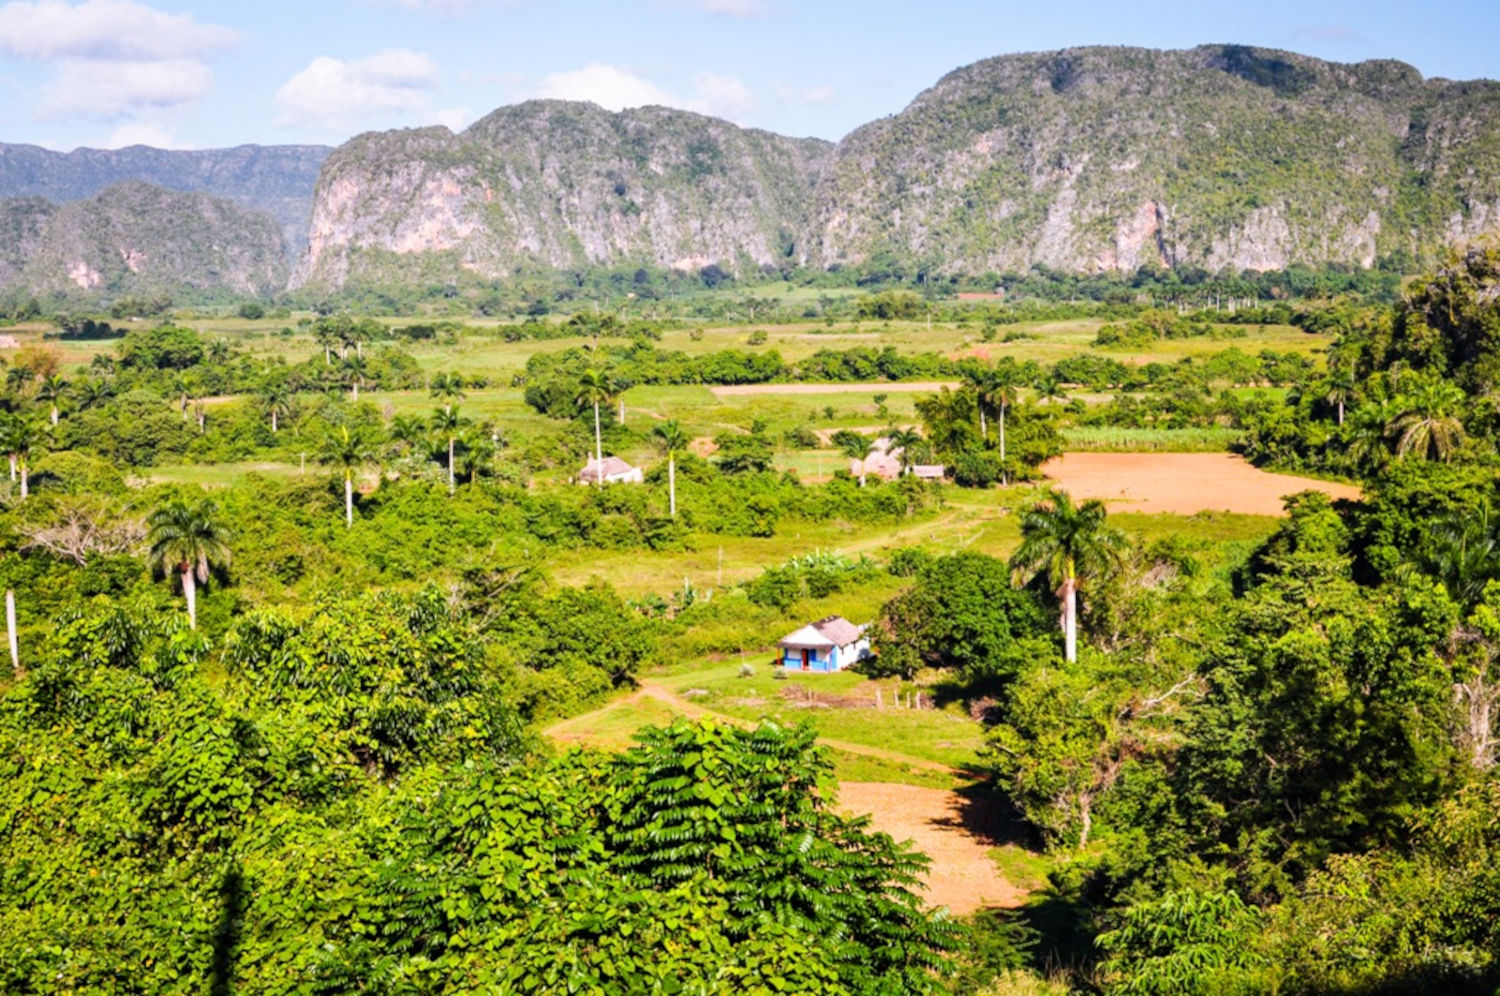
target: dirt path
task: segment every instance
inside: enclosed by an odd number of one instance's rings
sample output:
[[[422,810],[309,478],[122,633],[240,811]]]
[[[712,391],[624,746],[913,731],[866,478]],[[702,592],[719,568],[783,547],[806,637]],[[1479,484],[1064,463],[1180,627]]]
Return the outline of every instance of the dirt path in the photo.
[[[717,397],[756,395],[854,394],[902,392],[936,392],[943,387],[958,388],[959,382],[930,382],[890,382],[818,384],[814,383],[790,383],[713,386],[708,389]]]
[[[892,783],[842,782],[839,786],[838,809],[847,815],[869,815],[872,828],[901,841],[908,841],[933,861],[923,880],[923,896],[931,906],[945,906],[960,916],[988,906],[1018,907],[1026,900],[1026,892],[1003,878],[989,852],[1005,842],[1003,821],[992,809],[957,792]],[[720,713],[691,702],[664,685],[646,681],[636,692],[590,713],[557,723],[543,733],[558,743],[579,742],[581,733],[602,715],[649,699],[693,720],[710,719],[744,728],[756,726],[755,722]],[[915,768],[952,773],[945,765],[866,745],[819,737],[820,744],[845,752],[894,761]]]
[[[999,872],[989,852],[1004,841],[995,835],[996,816],[955,792],[900,784],[845,782],[839,786],[839,809],[850,815],[870,815],[873,828],[891,835],[898,841],[910,841],[933,862],[924,878],[925,898],[930,905],[947,907],[956,914],[964,915],[989,906],[1018,907],[1025,901],[1026,893],[1006,880]]]
[[[1042,466],[1043,473],[1077,499],[1097,498],[1108,501],[1114,511],[1191,514],[1208,510],[1274,516],[1283,514],[1283,497],[1305,490],[1318,490],[1337,498],[1358,499],[1361,490],[1352,486],[1262,471],[1236,455],[1213,453],[1082,453],[1068,453]]]

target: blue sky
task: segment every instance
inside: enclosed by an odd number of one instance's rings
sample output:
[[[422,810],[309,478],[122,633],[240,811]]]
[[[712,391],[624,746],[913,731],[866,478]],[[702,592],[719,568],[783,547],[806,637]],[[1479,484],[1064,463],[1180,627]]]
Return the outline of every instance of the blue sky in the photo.
[[[1175,49],[1210,42],[1234,42],[1289,49],[1339,61],[1396,57],[1432,77],[1500,79],[1500,3],[1495,0],[1362,0],[1262,0],[1256,3],[984,2],[977,0],[927,0],[921,3],[826,0],[270,0],[199,2],[163,0],[14,0],[0,3],[0,141],[37,143],[53,148],[112,147],[135,142],[185,148],[302,142],[338,143],[363,130],[440,123],[459,129],[495,107],[540,95],[592,100],[613,107],[662,102],[781,132],[836,139],[865,121],[897,112],[947,71],[988,56],[1089,44],[1123,44]]]

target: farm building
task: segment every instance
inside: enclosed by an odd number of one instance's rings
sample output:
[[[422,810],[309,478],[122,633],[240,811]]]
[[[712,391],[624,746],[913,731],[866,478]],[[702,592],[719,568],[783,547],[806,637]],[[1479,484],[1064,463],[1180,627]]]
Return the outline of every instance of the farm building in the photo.
[[[590,485],[601,483],[641,483],[643,479],[642,469],[632,466],[619,457],[611,456],[603,459],[603,461],[589,460],[577,477],[578,484]]]
[[[946,469],[944,464],[916,464],[911,467],[911,472],[920,479],[929,480],[944,480]]]
[[[861,473],[887,481],[896,480],[902,473],[902,447],[894,445],[889,437],[882,436],[873,440],[870,454],[863,462],[851,458],[849,465],[850,474],[858,478]],[[907,472],[927,480],[942,480],[946,471],[943,464],[914,464],[908,467]]]
[[[779,664],[788,670],[815,672],[832,672],[844,669],[870,654],[869,642],[864,635],[865,627],[856,625],[839,616],[830,616],[796,630],[779,641],[781,652]]]

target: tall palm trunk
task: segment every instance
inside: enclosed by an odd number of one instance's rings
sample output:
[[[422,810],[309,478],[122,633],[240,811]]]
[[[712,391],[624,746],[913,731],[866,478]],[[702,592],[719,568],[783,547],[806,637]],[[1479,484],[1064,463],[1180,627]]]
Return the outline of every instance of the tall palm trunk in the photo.
[[[867,457],[860,460],[860,485],[862,488],[866,486],[866,469]]]
[[[271,426],[274,435],[278,432],[278,418],[276,410],[273,409],[271,413]]]
[[[358,380],[354,380],[352,387],[352,401],[357,402],[359,398],[360,385]]]
[[[999,433],[1000,457],[1003,462],[1006,458],[1006,431],[1005,426],[1007,405],[1001,404],[999,408],[999,417],[998,421]]]
[[[1338,424],[1341,428],[1344,424],[1345,418],[1345,404],[1341,399],[1337,405],[1337,416]]]
[[[981,434],[981,442],[987,441],[987,427],[984,406],[982,402],[977,405],[979,416],[979,422]]]
[[[675,518],[677,510],[675,496],[675,452],[669,452],[669,501],[670,517]]]
[[[456,488],[455,479],[455,437],[450,436],[448,440],[448,446],[447,450],[448,460],[448,486],[450,495],[454,493]]]
[[[602,487],[603,481],[602,450],[602,439],[599,404],[597,400],[593,403],[596,440],[596,483]]]
[[[14,590],[7,590],[5,598],[6,608],[6,620],[8,643],[13,672],[18,675],[22,673],[19,659]]]
[[[59,420],[59,409],[54,403],[51,407],[50,416],[50,420],[53,427],[57,427]]]
[[[183,564],[181,568],[183,589],[186,600],[189,619],[191,629],[196,629],[196,578],[192,563]]]
[[[28,461],[26,457],[22,456],[19,462],[20,476],[20,495],[23,500],[29,496],[29,472]]]
[[[1062,600],[1062,621],[1065,643],[1065,660],[1071,663],[1076,661],[1077,651],[1077,578],[1069,577],[1064,580],[1060,593]]]
[[[352,471],[346,470],[345,487],[346,511],[346,528],[352,528],[353,513],[352,500],[353,491],[352,482]]]
[[[10,482],[15,483],[18,475],[18,456],[14,453],[9,453]]]

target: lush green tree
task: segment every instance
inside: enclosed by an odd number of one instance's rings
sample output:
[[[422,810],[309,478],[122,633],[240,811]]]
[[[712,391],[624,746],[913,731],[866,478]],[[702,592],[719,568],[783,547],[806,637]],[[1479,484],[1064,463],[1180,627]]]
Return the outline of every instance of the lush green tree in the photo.
[[[676,489],[676,460],[678,453],[685,451],[690,441],[689,437],[677,420],[673,419],[653,427],[652,434],[658,446],[666,455],[668,462],[669,515],[675,519],[677,512]]]
[[[365,431],[359,425],[351,428],[347,423],[325,432],[319,456],[320,462],[342,469],[343,476],[346,518],[346,528],[352,528],[353,518],[353,477],[356,470],[368,463],[374,458],[373,448]]]
[[[178,498],[154,510],[148,518],[148,539],[150,560],[169,576],[175,574],[180,577],[187,607],[190,628],[196,629],[197,613],[196,592],[198,583],[207,583],[212,569],[227,566],[230,560],[229,533],[220,516],[218,505],[211,499],[203,498],[192,504]]]
[[[599,469],[597,483],[602,485],[603,477],[602,436],[600,418],[600,404],[608,405],[619,393],[619,384],[609,371],[599,367],[590,367],[582,372],[579,378],[575,400],[579,406],[592,406],[594,419],[595,453],[596,465]]]
[[[1396,454],[1401,457],[1409,456],[1446,462],[1451,459],[1467,438],[1461,417],[1466,398],[1464,393],[1457,385],[1444,381],[1425,381],[1415,392],[1405,398],[1402,412],[1393,419],[1388,428],[1388,434],[1394,437]]]
[[[1127,546],[1124,535],[1106,524],[1106,510],[1102,502],[1092,499],[1076,506],[1066,491],[1054,490],[1026,510],[1021,522],[1021,544],[1011,558],[1012,571],[1019,581],[1043,574],[1061,602],[1066,661],[1077,660],[1077,595],[1083,584],[1108,574],[1119,567]]]
[[[470,421],[462,417],[456,406],[448,405],[441,411],[435,411],[429,422],[433,432],[446,439],[447,463],[447,481],[450,494],[456,490],[456,466],[455,453],[457,440]]]
[[[899,450],[898,458],[903,476],[911,472],[911,467],[917,462],[917,452],[926,445],[926,441],[919,431],[913,427],[893,427],[884,432],[893,450]]]
[[[445,411],[450,410],[455,402],[465,399],[467,396],[463,389],[464,385],[462,377],[456,373],[440,373],[432,375],[429,385],[429,390],[432,397],[442,400]]]
[[[866,462],[875,449],[872,439],[852,430],[841,430],[833,436],[833,441],[844,455],[859,462],[859,482],[861,487],[866,486]]]
[[[59,419],[59,403],[69,395],[69,382],[56,373],[44,378],[37,383],[34,396],[37,401],[49,405],[50,409],[50,421],[53,426],[57,426]]]

